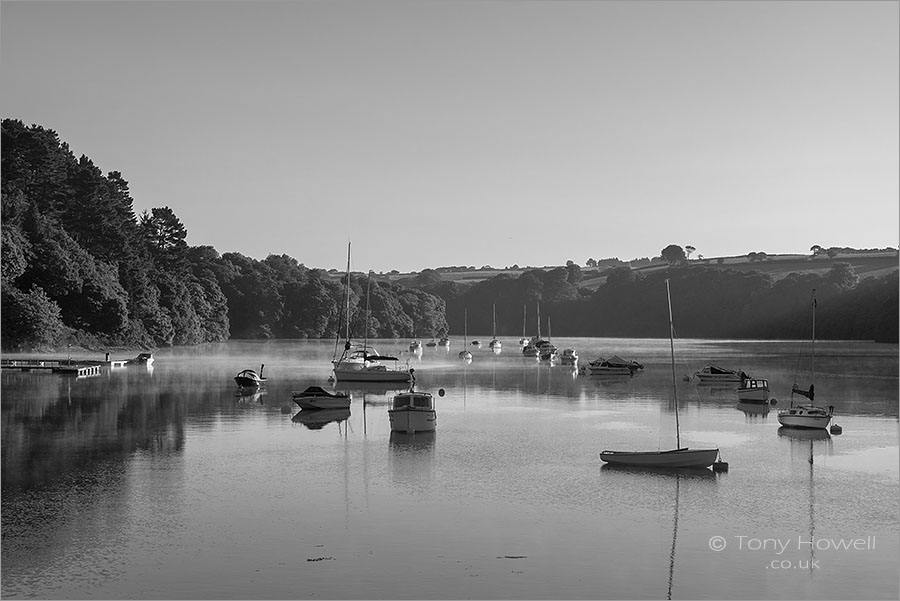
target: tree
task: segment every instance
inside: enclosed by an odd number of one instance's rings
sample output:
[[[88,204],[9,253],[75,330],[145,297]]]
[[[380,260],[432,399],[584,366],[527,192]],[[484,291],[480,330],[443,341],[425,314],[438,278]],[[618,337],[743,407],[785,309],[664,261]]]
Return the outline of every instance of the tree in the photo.
[[[824,276],[825,280],[834,285],[843,291],[852,289],[856,287],[859,281],[859,277],[855,272],[850,263],[846,262],[835,262],[831,268]]]
[[[586,267],[590,267],[593,268],[597,267],[597,262],[594,258],[589,258],[586,262]]]
[[[683,247],[673,244],[671,244],[661,251],[661,256],[672,266],[678,265],[686,261],[686,257]]]
[[[684,249],[686,254],[686,258],[689,259],[691,254],[696,251],[696,248],[690,245],[688,245],[684,247]]]
[[[812,256],[816,256],[820,254],[823,250],[823,249],[824,248],[819,245],[814,245],[810,247],[810,251],[812,252]]]
[[[0,328],[2,328],[2,346],[4,350],[24,350],[37,347],[52,347],[59,344],[66,330],[61,318],[59,306],[39,287],[35,287],[27,294],[13,287],[4,285],[0,294],[2,298],[2,307],[0,307]]]
[[[153,208],[151,212],[144,211],[141,215],[139,223],[152,257],[161,266],[167,269],[179,269],[183,264],[188,247],[186,242],[187,230],[172,210],[168,206],[160,208]]]

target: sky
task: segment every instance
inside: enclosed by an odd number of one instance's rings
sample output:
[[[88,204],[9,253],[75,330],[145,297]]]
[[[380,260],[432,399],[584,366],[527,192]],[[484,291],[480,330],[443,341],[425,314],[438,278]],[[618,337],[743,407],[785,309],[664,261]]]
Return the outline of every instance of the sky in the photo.
[[[0,6],[0,59],[2,116],[54,130],[76,156],[87,155],[104,173],[118,170],[129,183],[135,212],[169,206],[188,229],[188,242],[259,259],[285,253],[309,267],[345,269],[348,242],[352,242],[354,271],[403,272],[449,266],[547,266],[615,257],[624,260],[657,256],[667,245],[693,246],[704,257],[809,252],[810,247],[896,248],[900,243],[900,3],[893,1],[487,1],[63,1],[1,1]]]

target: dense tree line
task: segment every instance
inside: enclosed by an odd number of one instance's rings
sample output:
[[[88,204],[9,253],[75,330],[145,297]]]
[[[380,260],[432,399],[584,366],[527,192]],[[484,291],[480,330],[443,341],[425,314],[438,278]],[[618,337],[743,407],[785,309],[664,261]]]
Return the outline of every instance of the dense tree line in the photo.
[[[579,276],[562,268],[523,272],[518,278],[502,275],[463,288],[445,283],[424,284],[426,289],[444,297],[452,331],[462,333],[463,311],[467,310],[468,332],[491,333],[493,308],[496,307],[498,335],[520,337],[523,327],[529,337],[537,333],[537,314],[540,310],[542,335],[548,336],[548,320],[552,320],[553,336],[615,337],[668,337],[668,312],[664,281],[669,278],[677,333],[684,338],[803,339],[811,336],[808,314],[812,290],[816,290],[818,308],[816,334],[819,339],[855,339],[897,343],[900,307],[897,270],[887,276],[860,280],[848,263],[838,262],[825,273],[792,273],[778,280],[765,273],[689,264],[673,256],[671,268],[645,275],[626,266],[608,270],[605,283],[592,293],[576,286]]]
[[[151,347],[191,344],[235,338],[326,338],[343,336],[349,319],[351,337],[423,338],[462,334],[464,314],[468,314],[468,332],[491,333],[493,308],[496,307],[498,336],[535,335],[539,306],[544,336],[550,318],[555,336],[666,337],[669,330],[663,278],[670,277],[678,336],[718,338],[803,338],[809,335],[807,314],[810,291],[815,287],[819,301],[817,337],[898,342],[898,272],[885,277],[860,280],[847,263],[837,263],[825,274],[793,274],[777,280],[766,274],[687,263],[685,249],[671,244],[659,253],[671,265],[668,271],[644,275],[619,262],[612,262],[596,292],[583,288],[581,268],[570,260],[565,267],[526,270],[516,277],[505,273],[476,284],[462,285],[442,279],[440,272],[430,269],[395,283],[367,274],[351,273],[348,316],[346,278],[305,266],[292,257],[272,255],[261,261],[235,253],[219,254],[213,247],[187,245],[187,230],[172,210],[165,206],[135,215],[127,181],[117,171],[104,175],[86,156],[76,157],[54,131],[8,119],[2,122],[2,259],[0,339],[4,350],[59,347],[70,343],[84,346],[139,345]]]
[[[233,252],[220,255],[209,246],[191,247],[186,243],[187,230],[172,210],[166,206],[135,215],[127,181],[118,172],[102,173],[87,156],[76,157],[54,131],[35,125],[27,128],[21,121],[8,119],[2,121],[2,257],[0,325],[3,349],[50,348],[71,344],[95,347],[121,345],[156,347],[226,340],[230,337],[253,338],[314,338],[336,336],[342,328],[345,284],[319,270],[307,268],[290,257],[273,255],[260,262]],[[351,333],[365,336],[365,303],[370,304],[369,334],[374,337],[412,336],[419,332],[447,329],[443,300],[425,292],[375,280],[368,286],[368,277],[356,273],[351,279]]]

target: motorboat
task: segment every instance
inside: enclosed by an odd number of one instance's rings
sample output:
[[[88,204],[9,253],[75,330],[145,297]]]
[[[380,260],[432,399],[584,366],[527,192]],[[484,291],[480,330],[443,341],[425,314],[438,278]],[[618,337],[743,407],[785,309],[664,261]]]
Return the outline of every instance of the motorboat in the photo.
[[[708,364],[693,374],[701,383],[741,382],[742,378],[749,377],[741,371],[724,368],[712,364]]]
[[[446,337],[442,337],[437,343],[438,346],[443,347],[449,349],[450,345],[450,339]]]
[[[319,386],[309,386],[304,391],[292,391],[292,399],[301,409],[306,410],[345,409],[350,407],[352,397],[350,393],[342,392],[331,392]]]
[[[778,412],[778,421],[783,426],[791,428],[822,429],[827,428],[833,416],[834,406],[825,407],[814,405],[815,391],[814,381],[815,377],[815,318],[817,305],[815,292],[813,288],[811,305],[812,327],[810,354],[810,369],[809,378],[810,384],[808,389],[804,389],[797,385],[795,372],[795,381],[792,387],[790,407]],[[795,405],[793,399],[794,393],[803,396],[810,402]],[[803,345],[799,351],[803,353]],[[798,368],[800,363],[798,359]]]
[[[633,375],[632,369],[627,365],[620,363],[612,362],[600,356],[599,358],[588,363],[587,370],[590,375],[625,375],[629,376]]]
[[[760,379],[746,378],[741,380],[740,386],[735,389],[739,400],[746,403],[759,403],[768,404],[770,391],[769,385],[767,379]]]
[[[680,426],[678,418],[677,388],[675,378],[674,335],[674,329],[668,279],[666,279],[666,287],[669,317],[672,376],[672,391],[675,398],[673,404],[675,413],[676,449],[661,451],[627,451],[605,450],[600,453],[601,460],[612,465],[666,468],[707,468],[712,466],[715,471],[719,467],[728,467],[723,463],[717,466],[719,462],[719,448],[695,449],[681,446],[680,437]]]
[[[577,365],[579,358],[577,352],[574,348],[565,348],[560,355],[560,363],[564,365]]]
[[[258,373],[251,369],[246,369],[239,372],[233,379],[239,388],[257,388],[265,384],[267,380],[266,378],[262,376],[264,364],[262,364]]]
[[[148,352],[140,353],[135,357],[126,361],[125,364],[127,366],[135,365],[146,366],[150,366],[153,364],[154,360],[153,354]]]
[[[391,407],[388,411],[390,421],[391,431],[411,433],[415,432],[434,431],[436,427],[436,414],[433,396],[429,393],[410,390],[397,394],[393,398]]]
[[[432,340],[426,343],[426,346],[429,347],[435,347],[437,346],[437,342],[433,337]]]
[[[418,340],[414,340],[409,344],[408,349],[411,352],[415,354],[417,353],[421,353],[423,349],[422,343]]]

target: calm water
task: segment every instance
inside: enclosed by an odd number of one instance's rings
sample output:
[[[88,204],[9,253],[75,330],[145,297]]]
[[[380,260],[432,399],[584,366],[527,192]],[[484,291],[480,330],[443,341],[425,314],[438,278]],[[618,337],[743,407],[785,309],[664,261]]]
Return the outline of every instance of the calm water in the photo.
[[[303,423],[289,393],[327,380],[334,341],[233,342],[159,352],[152,370],[130,368],[84,379],[4,370],[2,377],[2,594],[3,598],[180,599],[434,598],[597,599],[898,599],[900,488],[898,481],[898,346],[867,343],[817,343],[817,402],[835,405],[842,436],[791,435],[779,429],[775,410],[788,404],[799,343],[677,341],[678,400],[683,445],[719,445],[728,473],[675,474],[604,469],[598,455],[603,449],[674,448],[674,411],[667,340],[553,339],[558,346],[576,346],[583,361],[615,353],[642,361],[647,367],[631,379],[577,376],[569,369],[522,358],[515,339],[508,339],[500,356],[482,348],[468,367],[457,360],[460,342],[448,352],[430,347],[416,360],[418,389],[447,395],[437,399],[438,427],[433,435],[391,437],[387,412],[391,390],[354,388],[350,415]],[[739,409],[731,387],[699,387],[679,378],[710,361],[768,378],[780,403],[768,414]],[[236,396],[233,374],[263,364],[270,383],[263,394]],[[408,341],[384,341],[378,347],[382,353],[400,353]]]

